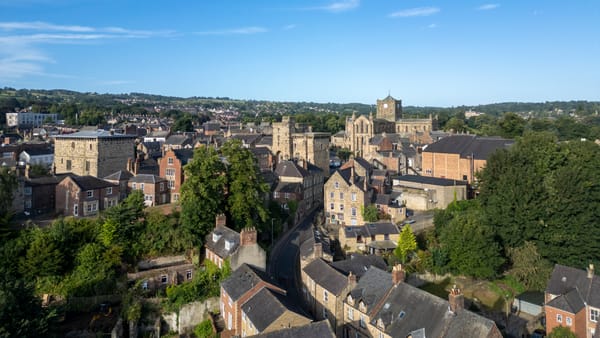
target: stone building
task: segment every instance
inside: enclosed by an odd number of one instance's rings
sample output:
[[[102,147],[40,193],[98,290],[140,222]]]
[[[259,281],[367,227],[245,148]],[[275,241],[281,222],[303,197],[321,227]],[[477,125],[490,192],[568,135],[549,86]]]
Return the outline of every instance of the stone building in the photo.
[[[128,159],[134,158],[135,140],[135,135],[116,134],[112,132],[101,130],[95,131],[82,131],[71,134],[59,135],[54,136],[55,140],[54,159],[54,167],[56,173],[71,173],[82,176],[89,175],[97,177],[105,177],[127,167]]]
[[[329,171],[329,151],[330,133],[316,132],[312,132],[310,126],[306,132],[297,127],[293,119],[289,117],[283,117],[281,122],[277,123],[273,123],[272,152],[277,160],[277,162],[293,159],[306,161],[321,169],[326,176]]]
[[[345,130],[343,134],[336,134],[334,142],[337,146],[348,148],[354,155],[369,158],[373,157],[373,150],[370,146],[371,139],[376,136],[382,134],[397,134],[397,136],[407,138],[419,133],[429,133],[435,128],[435,122],[431,116],[425,119],[403,119],[402,112],[402,105],[401,100],[397,100],[388,95],[387,97],[381,100],[377,100],[377,108],[376,115],[370,114],[368,116],[362,115],[358,117],[354,114],[346,119]]]

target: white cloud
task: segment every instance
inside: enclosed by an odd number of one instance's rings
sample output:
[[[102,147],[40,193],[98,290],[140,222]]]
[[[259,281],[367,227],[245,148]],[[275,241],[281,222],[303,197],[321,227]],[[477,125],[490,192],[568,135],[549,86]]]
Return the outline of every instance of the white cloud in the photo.
[[[283,30],[291,30],[296,28],[298,26],[295,24],[290,24],[285,26],[284,25]]]
[[[497,4],[485,4],[480,6],[476,9],[483,11],[488,10],[492,10],[497,8],[501,5]]]
[[[434,29],[438,27],[437,24],[433,23],[427,26],[429,29]]]
[[[255,26],[247,27],[221,30],[207,31],[203,31],[197,32],[194,34],[201,35],[247,35],[263,33],[268,32],[266,28]]]
[[[389,17],[395,18],[400,17],[407,17],[428,16],[433,15],[441,11],[438,7],[419,7],[417,8],[406,9],[389,14]]]
[[[317,9],[333,12],[338,12],[347,11],[356,8],[360,5],[360,0],[349,0],[345,1],[342,1],[334,2],[328,5],[320,7],[314,8]]]
[[[44,73],[44,65],[56,62],[39,47],[45,44],[79,44],[102,40],[146,38],[160,36],[164,37],[174,35],[174,31],[156,31],[132,30],[119,27],[94,27],[75,25],[62,25],[38,21],[33,22],[0,22],[0,71],[0,80],[15,79],[30,75],[37,75],[55,77],[71,77],[67,75]]]

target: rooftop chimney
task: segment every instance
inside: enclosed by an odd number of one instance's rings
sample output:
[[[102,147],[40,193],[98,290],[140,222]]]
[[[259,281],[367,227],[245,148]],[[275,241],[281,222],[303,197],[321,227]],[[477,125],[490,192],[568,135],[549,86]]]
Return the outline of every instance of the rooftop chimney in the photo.
[[[240,245],[243,246],[249,245],[253,245],[257,243],[257,233],[256,228],[252,227],[245,227],[247,228],[242,229],[240,235]]]
[[[357,282],[357,277],[351,271],[348,276],[348,286],[352,289],[356,286]]]
[[[226,225],[226,218],[225,214],[217,214],[216,219],[215,227],[225,227]]]
[[[394,266],[392,270],[392,280],[394,285],[396,285],[403,282],[405,278],[405,272],[403,269],[402,264],[398,264]]]
[[[315,242],[313,252],[313,257],[316,258],[320,258],[323,256],[323,252],[322,243],[320,242]]]
[[[452,313],[456,313],[464,309],[464,296],[459,288],[458,289],[456,285],[455,284],[451,290],[450,289],[449,300],[449,309]]]
[[[591,279],[594,277],[594,265],[590,263],[588,268],[587,269],[587,276],[590,280]]]

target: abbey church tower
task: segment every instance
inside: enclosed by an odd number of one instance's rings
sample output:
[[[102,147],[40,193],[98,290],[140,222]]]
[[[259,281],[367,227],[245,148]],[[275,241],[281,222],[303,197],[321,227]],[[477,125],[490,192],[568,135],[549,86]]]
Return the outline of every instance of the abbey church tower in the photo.
[[[376,118],[383,119],[387,120],[391,122],[396,122],[402,118],[402,104],[401,100],[397,100],[389,95],[385,98],[377,101],[377,109]]]

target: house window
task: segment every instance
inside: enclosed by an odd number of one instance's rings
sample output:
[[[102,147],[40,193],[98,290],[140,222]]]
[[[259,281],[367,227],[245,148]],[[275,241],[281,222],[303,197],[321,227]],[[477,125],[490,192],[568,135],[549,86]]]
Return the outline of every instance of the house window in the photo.
[[[348,310],[348,319],[350,320],[354,320],[354,313],[353,308],[349,307]]]
[[[26,209],[30,209],[32,206],[32,201],[30,200],[26,200],[25,203],[25,207]]]
[[[328,300],[328,292],[325,290],[323,290],[323,299],[326,303]]]
[[[174,201],[179,201],[179,194],[173,194],[173,197]]]
[[[164,183],[160,183],[160,191],[163,191],[164,189]]]
[[[334,192],[330,192],[330,198],[333,199],[334,199]]]
[[[168,181],[169,187],[170,189],[174,189],[175,187],[175,182],[174,180],[170,180]]]
[[[389,240],[390,239],[389,234],[384,234],[384,240]]]
[[[106,187],[106,194],[108,195],[112,194],[112,187],[108,187],[107,189]]]
[[[173,165],[173,161],[174,162],[172,157],[169,157],[168,159],[168,163],[169,165]]]
[[[67,160],[66,163],[66,170],[71,170],[71,160]]]
[[[341,200],[345,199],[344,198],[344,193],[342,192],[341,191],[339,195]]]
[[[590,320],[593,322],[597,322],[600,316],[600,311],[596,309],[590,309]]]
[[[570,317],[566,317],[566,324],[567,326],[571,326],[572,324],[572,318]]]
[[[323,318],[328,318],[327,311],[327,310],[324,306],[322,310],[323,314]]]
[[[378,335],[379,337],[380,338],[384,338],[384,334],[381,332],[380,331]]]
[[[132,189],[135,190],[137,186],[136,183],[132,183]]]
[[[166,285],[168,282],[168,275],[164,274],[165,275],[161,275],[161,284]]]
[[[90,162],[86,160],[85,163],[85,171],[89,171],[90,169]],[[91,145],[90,146],[91,148]]]
[[[334,203],[330,203],[330,210],[334,210]]]
[[[467,179],[467,175],[463,175],[463,180],[466,181]]]
[[[143,190],[144,190],[144,183],[141,183],[140,185],[140,189]]]
[[[27,195],[31,195],[32,193],[32,187],[28,186],[29,187],[25,187],[24,190],[24,194]]]
[[[354,207],[352,207],[351,210],[351,216],[355,217],[357,214],[357,209]]]
[[[73,209],[73,214],[74,216],[78,216],[78,205],[76,204],[74,204]]]
[[[364,315],[361,314],[360,317],[359,324],[361,328],[366,328],[366,323]]]
[[[148,281],[146,280],[144,280],[141,285],[142,289],[144,290],[148,290]]]
[[[334,184],[335,189],[338,189],[339,187],[339,183],[336,181]]]
[[[426,174],[432,175],[430,174],[432,174],[432,170],[430,169],[426,169]]]
[[[562,316],[561,314],[557,314],[556,319],[556,320],[558,323],[562,323]]]
[[[89,190],[85,192],[87,193],[86,194],[88,198],[94,197],[93,196],[93,190]]]
[[[357,199],[357,194],[354,192],[352,192],[351,195],[351,199],[352,201],[356,201]]]
[[[343,211],[344,210],[344,206],[345,205],[341,204],[340,204],[339,208],[340,206],[340,211]]]
[[[186,278],[187,280],[191,280],[193,276],[192,270],[187,270],[186,273]]]

